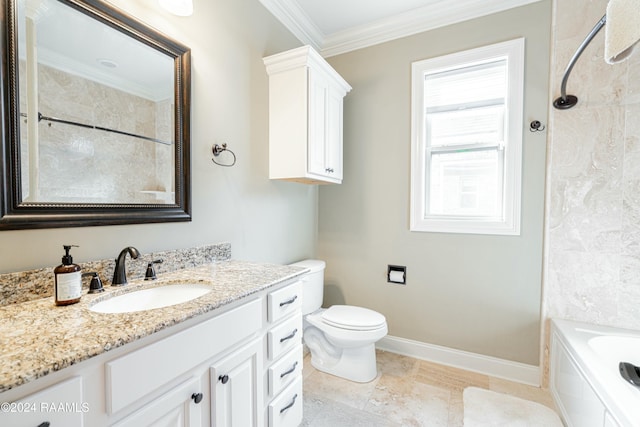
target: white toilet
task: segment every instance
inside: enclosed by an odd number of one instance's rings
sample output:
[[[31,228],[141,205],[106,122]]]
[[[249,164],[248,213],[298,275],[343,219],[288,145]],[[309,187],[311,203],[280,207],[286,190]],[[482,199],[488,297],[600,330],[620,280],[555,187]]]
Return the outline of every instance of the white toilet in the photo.
[[[385,317],[378,312],[364,308],[345,305],[337,305],[322,310],[325,262],[320,260],[305,260],[291,265],[310,269],[310,272],[302,277],[302,308],[304,319],[304,327],[303,340],[310,350],[312,366],[321,371],[356,382],[370,382],[377,376],[375,343],[386,335],[388,330]]]

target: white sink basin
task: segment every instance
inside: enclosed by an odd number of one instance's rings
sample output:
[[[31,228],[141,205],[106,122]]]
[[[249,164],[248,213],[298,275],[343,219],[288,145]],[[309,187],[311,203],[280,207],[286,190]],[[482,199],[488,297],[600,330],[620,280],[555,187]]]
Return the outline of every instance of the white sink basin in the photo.
[[[135,291],[107,299],[96,304],[90,307],[91,311],[102,313],[121,313],[142,311],[174,305],[186,302],[197,298],[206,294],[212,290],[210,286],[199,284],[177,284],[175,285],[169,285]]]

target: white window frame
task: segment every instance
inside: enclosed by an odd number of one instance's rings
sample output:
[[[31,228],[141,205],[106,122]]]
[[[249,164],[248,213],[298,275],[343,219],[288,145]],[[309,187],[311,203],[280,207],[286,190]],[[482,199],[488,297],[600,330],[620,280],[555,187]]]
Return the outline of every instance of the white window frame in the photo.
[[[521,218],[521,190],[524,84],[524,37],[513,40],[412,63],[412,97],[410,227],[410,231],[509,235],[519,235]],[[505,106],[505,127],[503,209],[502,219],[484,219],[449,216],[426,217],[425,213],[426,199],[428,192],[428,161],[426,157],[424,91],[425,75],[507,58],[508,91]]]

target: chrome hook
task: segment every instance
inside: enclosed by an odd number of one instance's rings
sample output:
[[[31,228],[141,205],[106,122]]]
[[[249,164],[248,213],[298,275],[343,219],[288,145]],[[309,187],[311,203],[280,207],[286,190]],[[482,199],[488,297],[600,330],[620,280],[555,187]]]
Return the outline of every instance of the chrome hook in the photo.
[[[530,132],[538,132],[542,131],[546,128],[540,121],[536,120],[535,120],[530,123]]]

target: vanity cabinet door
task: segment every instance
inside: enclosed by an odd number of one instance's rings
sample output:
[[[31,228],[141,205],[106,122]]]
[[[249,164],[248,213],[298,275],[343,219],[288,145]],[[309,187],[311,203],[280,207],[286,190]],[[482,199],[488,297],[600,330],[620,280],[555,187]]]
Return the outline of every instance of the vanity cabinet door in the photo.
[[[259,338],[214,364],[210,369],[212,425],[216,427],[245,427],[256,426],[261,427],[263,424],[261,415],[263,383],[262,379],[263,339]]]
[[[0,426],[15,427],[37,427],[41,426],[58,427],[83,427],[83,413],[90,409],[87,403],[83,402],[82,391],[82,377],[76,376],[15,402],[3,402],[3,407],[0,413]]]
[[[113,426],[114,427],[202,427],[202,421],[203,401],[204,397],[202,385],[199,378],[193,378],[172,389],[168,392],[157,399],[138,410]]]

